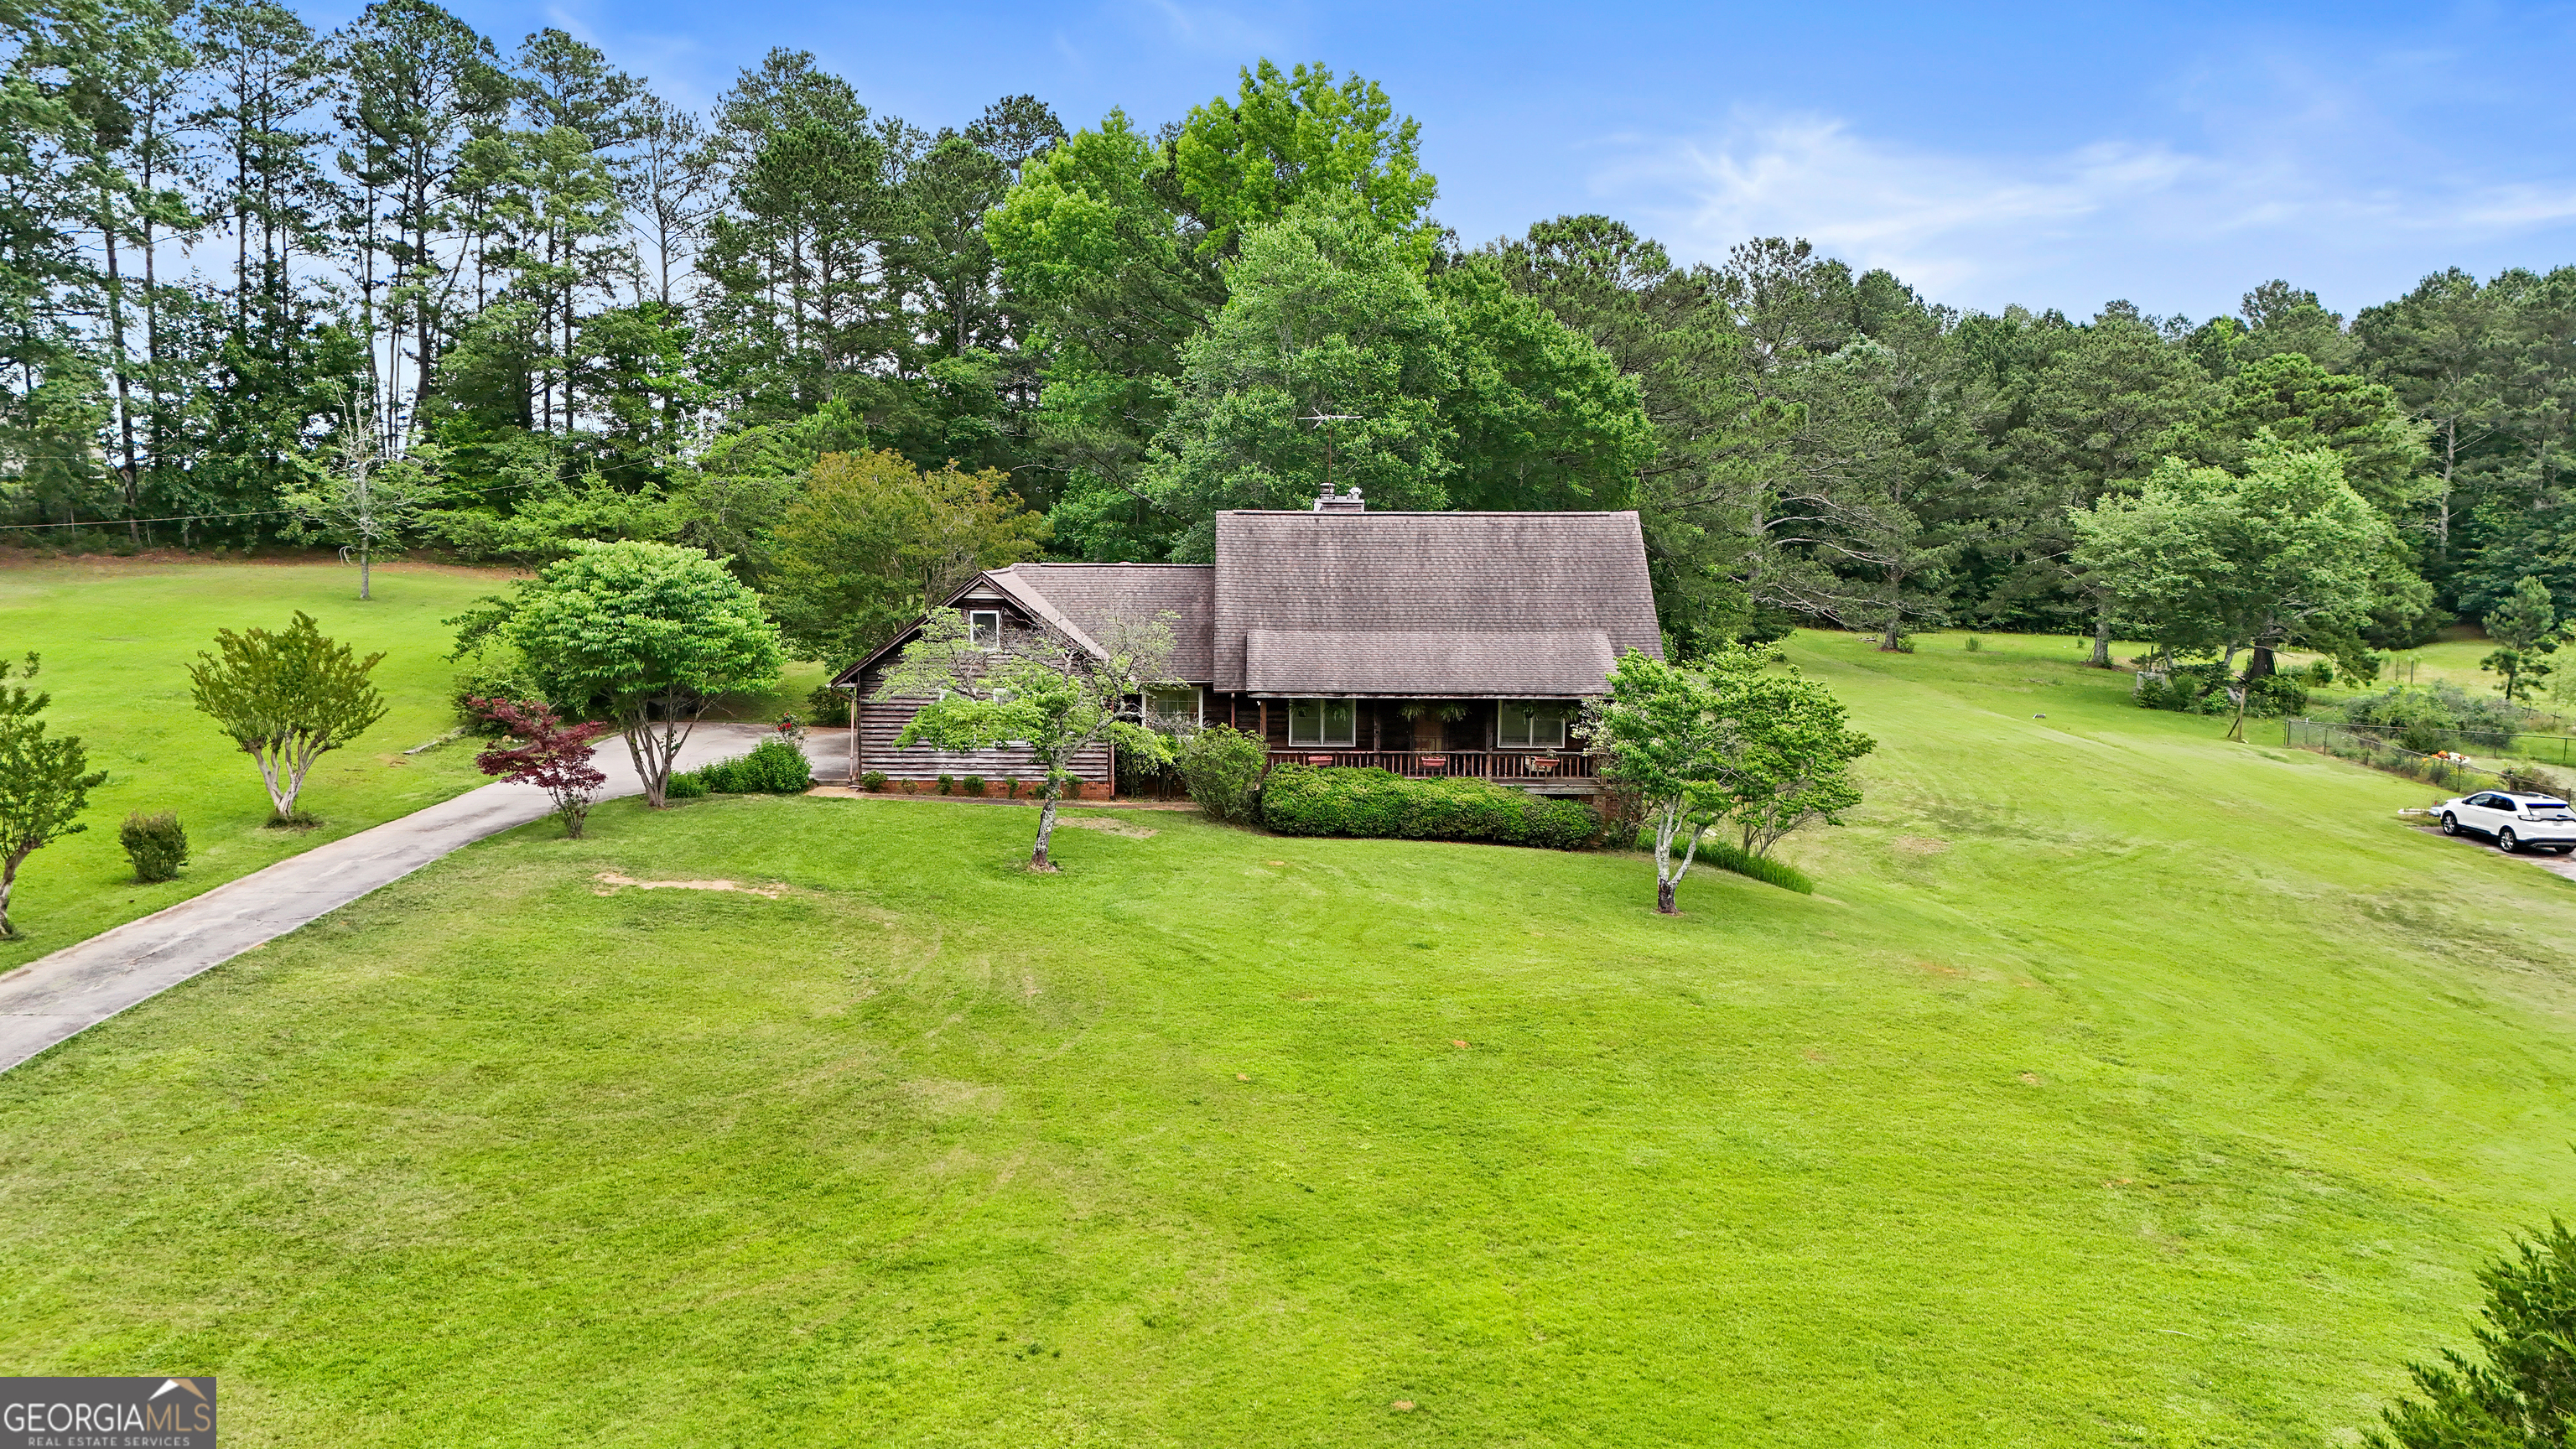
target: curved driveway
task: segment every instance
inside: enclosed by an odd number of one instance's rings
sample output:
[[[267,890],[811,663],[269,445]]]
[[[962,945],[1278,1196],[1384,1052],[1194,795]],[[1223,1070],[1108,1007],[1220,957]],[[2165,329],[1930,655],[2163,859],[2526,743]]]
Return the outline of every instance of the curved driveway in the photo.
[[[549,815],[549,798],[533,785],[492,784],[290,858],[56,952],[0,977],[0,1071],[4,1071],[90,1026],[273,937],[281,936],[471,842]],[[772,730],[757,724],[700,724],[681,753],[681,769],[744,752]],[[622,740],[611,738],[598,751],[597,763],[609,777],[602,798],[639,794],[641,785]],[[816,730],[805,743],[821,777],[834,778],[846,764],[848,731]]]

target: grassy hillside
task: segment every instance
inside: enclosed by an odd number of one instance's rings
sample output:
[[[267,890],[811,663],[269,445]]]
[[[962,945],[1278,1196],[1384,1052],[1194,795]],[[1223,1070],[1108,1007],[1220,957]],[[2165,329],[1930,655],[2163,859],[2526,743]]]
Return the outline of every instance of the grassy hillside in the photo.
[[[440,622],[508,584],[507,571],[410,564],[378,565],[370,602],[356,600],[356,571],[333,563],[210,563],[102,559],[0,566],[0,656],[14,660],[35,649],[44,659],[37,685],[54,696],[49,729],[82,736],[109,783],[93,795],[88,830],[30,857],[11,908],[23,938],[0,943],[1,971],[286,857],[488,782],[474,770],[467,746],[402,753],[451,730],[452,631]],[[221,628],[283,627],[298,608],[314,615],[326,633],[364,652],[387,655],[373,677],[392,707],[384,720],[357,743],[320,758],[301,803],[324,821],[321,829],[299,832],[263,829],[270,808],[255,768],[190,703],[186,667]],[[175,882],[136,885],[115,833],[128,811],[176,809],[189,832],[194,859]],[[786,688],[799,701],[816,671],[807,665]],[[766,697],[742,702],[756,716],[782,703]]]
[[[1640,857],[1263,837],[1145,811],[1060,835],[1061,877],[1025,875],[1026,809],[929,801],[715,798],[658,817],[618,804],[577,844],[539,827],[495,838],[0,1076],[0,1358],[20,1373],[219,1372],[234,1442],[1033,1445],[1657,1444],[2312,1445],[2364,1423],[2407,1357],[2462,1339],[2474,1265],[2510,1227],[2576,1204],[2575,889],[2523,863],[2404,830],[2390,816],[2424,789],[2328,760],[2217,740],[2224,722],[2134,710],[2062,640],[1877,657],[1856,639],[1802,635],[1797,652],[1883,741],[1858,823],[1793,845],[1821,894],[1694,876],[1665,920]],[[600,878],[784,885],[779,895],[611,886]]]

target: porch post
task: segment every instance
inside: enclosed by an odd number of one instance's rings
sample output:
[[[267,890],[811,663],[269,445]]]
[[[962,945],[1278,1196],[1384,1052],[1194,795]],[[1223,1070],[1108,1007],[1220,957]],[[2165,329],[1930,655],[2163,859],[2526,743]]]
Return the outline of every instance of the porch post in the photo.
[[[856,786],[862,773],[863,757],[863,738],[860,730],[863,706],[860,689],[854,680],[851,692],[851,728],[847,784]]]
[[[1263,750],[1267,751],[1269,744],[1269,736],[1267,719],[1268,713],[1268,702],[1265,696],[1259,703],[1259,727]]]

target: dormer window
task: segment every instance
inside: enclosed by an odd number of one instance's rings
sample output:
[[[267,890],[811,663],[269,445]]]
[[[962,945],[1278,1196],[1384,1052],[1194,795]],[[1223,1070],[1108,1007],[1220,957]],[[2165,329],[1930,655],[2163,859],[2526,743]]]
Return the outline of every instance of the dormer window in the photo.
[[[1002,616],[998,610],[971,610],[967,615],[970,631],[970,642],[974,647],[997,652],[1002,646]]]

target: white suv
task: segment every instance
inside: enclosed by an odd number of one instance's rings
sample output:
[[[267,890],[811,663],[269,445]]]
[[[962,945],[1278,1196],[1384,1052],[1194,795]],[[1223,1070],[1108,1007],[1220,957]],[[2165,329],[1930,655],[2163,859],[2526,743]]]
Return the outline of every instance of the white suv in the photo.
[[[2501,849],[2510,853],[2532,848],[2563,855],[2576,848],[2576,814],[2565,801],[2549,796],[2500,792],[2484,792],[2446,801],[2440,808],[2441,830],[2448,835],[2471,833],[2492,837]]]

